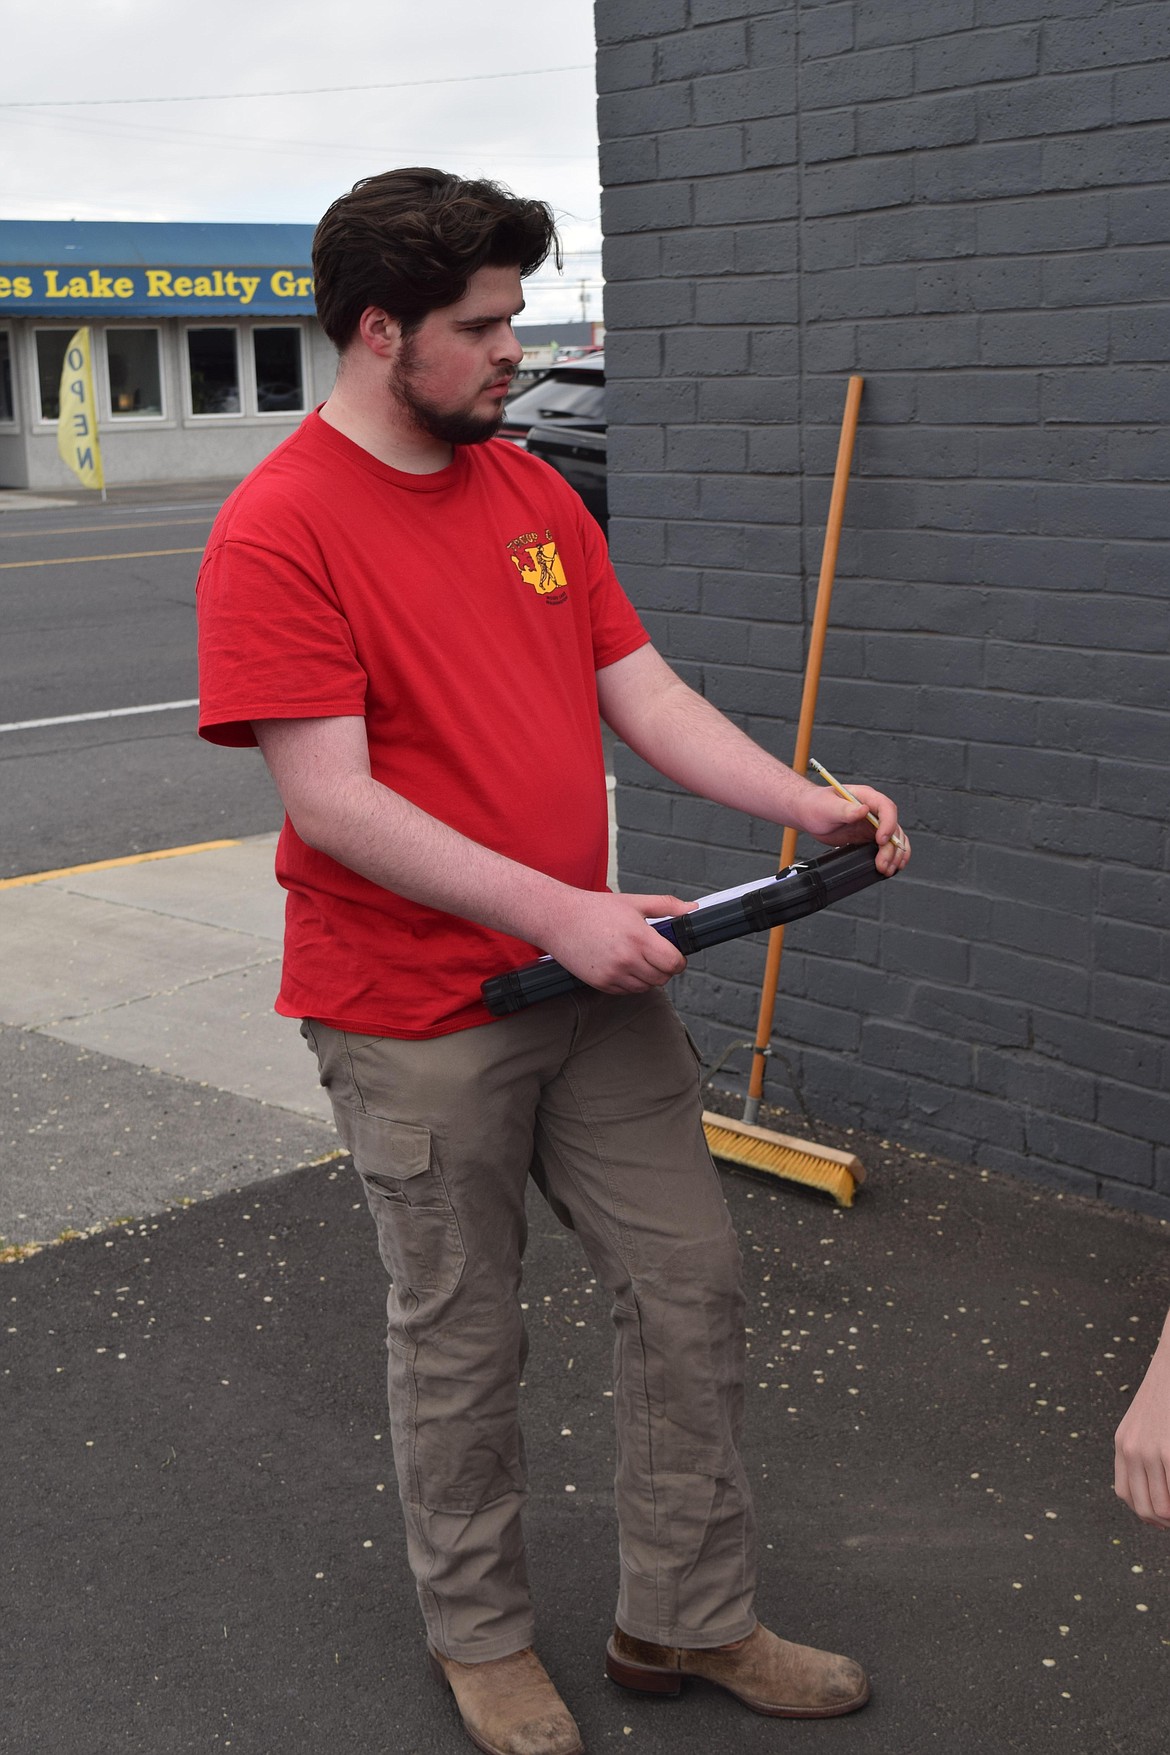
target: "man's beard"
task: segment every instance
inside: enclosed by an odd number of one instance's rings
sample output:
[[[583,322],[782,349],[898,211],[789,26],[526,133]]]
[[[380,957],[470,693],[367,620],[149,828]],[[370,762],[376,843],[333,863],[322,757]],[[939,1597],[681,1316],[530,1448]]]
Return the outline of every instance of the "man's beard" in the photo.
[[[412,335],[403,340],[399,362],[390,384],[391,393],[406,411],[417,427],[438,440],[455,445],[470,445],[485,442],[496,435],[503,419],[504,403],[494,414],[487,416],[476,415],[467,410],[444,410],[425,398],[416,387],[417,371]]]

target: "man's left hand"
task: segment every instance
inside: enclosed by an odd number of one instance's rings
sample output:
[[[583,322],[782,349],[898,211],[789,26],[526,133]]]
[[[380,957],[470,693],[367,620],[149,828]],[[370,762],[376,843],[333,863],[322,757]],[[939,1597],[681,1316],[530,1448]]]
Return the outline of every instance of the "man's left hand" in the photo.
[[[885,876],[892,876],[906,865],[910,857],[909,840],[899,826],[896,806],[888,797],[864,785],[850,786],[860,803],[854,805],[829,789],[814,786],[804,800],[803,820],[799,826],[826,844],[836,846],[857,844],[876,839],[879,847],[877,867]],[[878,818],[877,828],[868,820],[867,812],[873,812]],[[896,845],[893,838],[897,834],[903,845]]]

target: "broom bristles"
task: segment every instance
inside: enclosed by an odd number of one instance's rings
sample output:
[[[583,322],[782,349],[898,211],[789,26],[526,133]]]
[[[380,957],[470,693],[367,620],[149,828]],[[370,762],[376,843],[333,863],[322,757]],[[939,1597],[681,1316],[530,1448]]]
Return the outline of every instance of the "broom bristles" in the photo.
[[[780,1134],[706,1111],[703,1116],[704,1131],[712,1156],[758,1171],[798,1181],[830,1193],[839,1206],[851,1206],[857,1185],[864,1179],[864,1168],[856,1156],[830,1147]]]

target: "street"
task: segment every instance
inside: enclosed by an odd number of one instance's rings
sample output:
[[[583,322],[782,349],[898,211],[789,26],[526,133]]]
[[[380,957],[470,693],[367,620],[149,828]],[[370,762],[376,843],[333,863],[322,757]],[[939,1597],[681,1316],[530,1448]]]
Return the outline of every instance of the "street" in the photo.
[[[0,879],[158,849],[266,832],[280,825],[280,807],[258,753],[215,749],[197,739],[194,586],[200,554],[219,505],[233,483],[114,490],[104,506],[98,499],[31,510],[7,509],[0,519],[0,588],[5,634],[0,651],[0,755],[4,803]]]

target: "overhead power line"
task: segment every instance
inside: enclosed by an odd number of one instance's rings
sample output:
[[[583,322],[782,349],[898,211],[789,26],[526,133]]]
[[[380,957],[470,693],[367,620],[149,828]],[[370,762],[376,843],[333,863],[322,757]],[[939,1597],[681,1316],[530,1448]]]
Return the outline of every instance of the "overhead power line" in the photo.
[[[184,128],[171,124],[144,124],[122,119],[94,118],[89,122],[60,118],[50,108],[35,115],[8,116],[9,126],[44,127],[48,125],[56,130],[121,140],[129,135],[174,141],[189,140],[232,148],[241,146],[269,152],[377,152],[396,157],[400,163],[405,152],[418,152],[417,143],[410,148],[388,146],[382,141],[350,142],[323,141],[317,139],[246,135],[202,128]],[[471,148],[470,156],[476,159],[502,159],[512,162],[580,162],[583,153],[527,153],[491,152],[484,154]]]
[[[524,70],[511,70],[498,73],[405,80],[367,84],[205,94],[174,95],[151,97],[32,100],[0,100],[0,109],[55,109],[67,107],[98,107],[152,104],[170,104],[275,97],[378,91],[436,85],[546,76],[553,73],[587,70],[593,64],[583,63]]]

